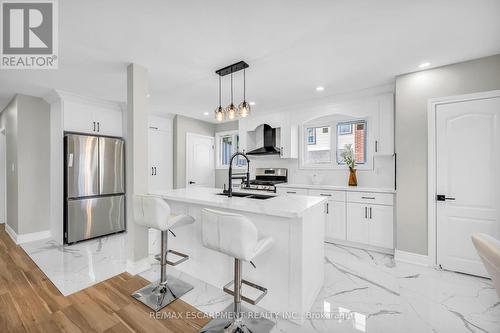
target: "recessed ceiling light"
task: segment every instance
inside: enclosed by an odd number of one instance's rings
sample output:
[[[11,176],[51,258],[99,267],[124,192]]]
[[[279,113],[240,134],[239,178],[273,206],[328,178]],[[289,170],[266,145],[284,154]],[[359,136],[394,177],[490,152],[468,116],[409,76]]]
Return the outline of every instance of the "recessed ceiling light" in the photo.
[[[430,66],[430,62],[426,62],[422,63],[417,67],[421,68],[425,68],[429,66]]]
[[[209,112],[204,112],[203,114],[204,116],[208,116],[209,114]]]
[[[249,103],[251,106],[255,106],[256,103],[252,101],[253,102],[249,102]]]
[[[315,90],[320,91],[324,91],[324,87],[323,86],[319,86],[315,88],[317,89]]]
[[[146,98],[150,98],[151,96],[150,92],[149,94],[148,92],[146,95]]]

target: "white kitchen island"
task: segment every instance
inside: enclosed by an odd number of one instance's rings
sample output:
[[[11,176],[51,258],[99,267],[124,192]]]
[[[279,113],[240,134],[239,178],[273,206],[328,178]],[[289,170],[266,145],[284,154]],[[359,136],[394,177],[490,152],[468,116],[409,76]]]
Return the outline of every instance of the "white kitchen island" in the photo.
[[[189,255],[191,259],[175,268],[222,289],[223,286],[233,279],[234,269],[234,259],[204,247],[201,239],[201,211],[204,207],[242,214],[250,218],[259,230],[260,237],[271,237],[275,240],[273,247],[263,255],[255,259],[256,269],[249,263],[243,263],[243,278],[267,288],[268,293],[257,306],[266,310],[294,317],[289,319],[300,324],[304,321],[303,315],[309,310],[323,285],[324,277],[324,247],[325,199],[320,197],[289,195],[280,195],[266,200],[232,197],[217,195],[222,190],[213,188],[189,188],[152,193],[160,196],[168,202],[174,213],[189,214],[195,218],[195,224],[174,231],[178,237],[169,237],[169,248]]]

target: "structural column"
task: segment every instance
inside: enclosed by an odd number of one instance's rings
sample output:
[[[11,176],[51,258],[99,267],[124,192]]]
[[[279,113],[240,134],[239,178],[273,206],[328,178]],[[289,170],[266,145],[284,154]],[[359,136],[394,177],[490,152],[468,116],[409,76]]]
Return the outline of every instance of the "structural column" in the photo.
[[[126,162],[127,184],[127,228],[128,232],[127,249],[127,272],[133,274],[137,274],[145,270],[149,269],[150,265],[148,255],[148,232],[146,228],[136,225],[134,220],[133,201],[134,194],[148,194],[148,125],[149,103],[149,91],[148,74],[147,69],[139,65],[132,63],[127,68],[127,86],[126,135]]]

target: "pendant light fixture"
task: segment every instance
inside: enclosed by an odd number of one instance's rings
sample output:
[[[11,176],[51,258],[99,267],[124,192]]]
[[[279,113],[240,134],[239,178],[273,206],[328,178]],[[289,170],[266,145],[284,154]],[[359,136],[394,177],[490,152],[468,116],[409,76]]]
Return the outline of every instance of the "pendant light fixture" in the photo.
[[[244,88],[244,98],[243,102],[241,102],[238,109],[239,109],[239,115],[242,117],[247,117],[250,113],[251,110],[250,107],[249,103],[246,102],[246,73],[244,68],[243,72]]]
[[[220,122],[224,120],[233,120],[239,117],[245,117],[249,115],[250,111],[250,106],[248,102],[246,102],[246,84],[245,69],[249,67],[249,65],[243,61],[227,66],[216,71],[219,76],[219,106],[215,110],[214,114],[216,120]],[[240,71],[240,70],[244,70],[244,100],[240,103],[238,107],[234,106],[233,95],[233,73]],[[221,77],[231,74],[231,94],[230,92],[231,99],[230,104],[224,109],[221,105]]]
[[[233,120],[236,116],[236,112],[237,112],[236,108],[233,103],[233,73],[231,73],[231,101],[230,105],[226,108],[226,115],[229,120]]]
[[[223,121],[224,117],[224,110],[221,105],[221,76],[219,76],[219,105],[216,109],[215,112],[215,116],[216,120],[220,122]]]

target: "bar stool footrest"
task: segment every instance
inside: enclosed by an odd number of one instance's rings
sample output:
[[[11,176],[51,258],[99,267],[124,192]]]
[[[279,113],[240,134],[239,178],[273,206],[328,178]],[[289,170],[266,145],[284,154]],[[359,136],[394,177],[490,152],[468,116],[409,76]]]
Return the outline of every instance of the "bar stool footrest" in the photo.
[[[174,262],[167,259],[167,264],[171,266],[176,266],[188,260],[189,259],[189,255],[173,250],[168,250],[167,253],[171,253],[177,256],[181,257],[182,258]],[[154,256],[157,261],[161,261],[161,254],[158,254]]]
[[[243,295],[241,295],[241,299],[246,302],[252,305],[255,305],[262,300],[263,297],[266,296],[268,289],[261,286],[243,279],[242,278],[241,283],[258,290],[262,293],[254,300]],[[234,281],[231,281],[223,287],[224,292],[225,292],[233,296],[234,296],[234,291],[228,288],[232,285],[234,285]]]

